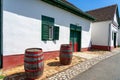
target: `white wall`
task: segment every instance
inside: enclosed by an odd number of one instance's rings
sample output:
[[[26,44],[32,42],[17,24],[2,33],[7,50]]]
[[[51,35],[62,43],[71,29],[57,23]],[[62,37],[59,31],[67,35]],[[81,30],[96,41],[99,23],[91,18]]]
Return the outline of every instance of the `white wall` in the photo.
[[[114,17],[114,21],[118,26],[117,16],[115,12]]]
[[[118,31],[118,44],[120,47],[120,28]]]
[[[92,45],[99,45],[104,46],[108,46],[108,42],[109,28],[109,23],[111,23],[111,21],[104,21],[102,22],[96,22],[92,24],[92,35],[91,33],[92,37]]]
[[[4,8],[3,15],[3,51],[4,55],[8,55],[23,54],[25,49],[31,47],[39,47],[43,49],[43,51],[55,51],[60,49],[60,45],[63,44],[67,44],[69,43],[70,31],[70,24],[80,24],[78,25],[82,26],[82,48],[88,47],[90,46],[91,38],[91,33],[90,24],[91,22],[85,19],[79,17],[73,14],[56,7],[53,6],[41,1],[42,0],[3,0],[3,10]],[[48,42],[41,41],[41,15],[43,15],[55,18],[55,24],[59,26],[60,26],[60,33],[59,40],[55,41],[46,41]]]
[[[116,25],[112,24],[111,23],[111,36],[113,33],[112,32],[116,32],[117,33],[116,36],[117,36],[116,39],[116,45],[118,45],[119,41],[118,35],[119,37],[118,26],[120,24],[118,24],[116,12],[115,12],[113,21],[114,21]],[[114,40],[112,39],[112,35],[111,37],[111,46],[115,46],[112,44],[114,44]]]
[[[118,45],[118,29],[115,25],[111,24],[111,46],[114,46],[114,39],[112,38],[113,36],[114,31],[116,34],[116,45]]]

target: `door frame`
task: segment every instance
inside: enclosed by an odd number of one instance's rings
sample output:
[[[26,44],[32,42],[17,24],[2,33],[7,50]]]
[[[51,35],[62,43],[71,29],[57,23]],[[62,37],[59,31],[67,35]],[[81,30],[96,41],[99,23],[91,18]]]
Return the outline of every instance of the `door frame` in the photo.
[[[1,0],[0,3],[0,8],[1,6],[0,11],[0,69],[3,68],[3,0]]]
[[[76,37],[78,38],[77,39],[80,39],[76,41],[80,41],[77,43],[79,43],[78,48],[80,48],[76,50],[78,51],[76,52],[81,51],[81,42],[82,32],[82,28],[83,27],[79,26],[72,24],[70,24],[70,45],[71,43],[71,31],[74,31],[74,36],[75,37]],[[79,32],[80,36],[79,38],[78,37],[78,35],[75,35],[76,34],[78,34]],[[74,46],[73,44],[72,46]],[[74,49],[73,48],[73,50],[74,50]]]

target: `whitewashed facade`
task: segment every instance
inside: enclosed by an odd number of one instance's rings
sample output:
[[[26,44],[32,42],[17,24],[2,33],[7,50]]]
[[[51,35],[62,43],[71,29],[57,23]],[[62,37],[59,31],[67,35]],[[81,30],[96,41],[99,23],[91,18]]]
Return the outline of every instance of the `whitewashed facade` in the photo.
[[[92,24],[92,35],[91,33],[92,37],[92,45],[97,45],[108,46],[108,42],[109,28],[109,24],[112,22],[110,21],[104,21],[100,22],[96,22]]]
[[[91,21],[80,17],[76,15],[59,8],[46,3],[40,0],[3,0],[3,38],[3,50],[4,56],[9,55],[25,54],[24,53],[25,49],[28,48],[35,47],[42,48],[44,52],[51,51],[55,51],[60,49],[60,45],[63,44],[69,44],[70,42],[70,24],[76,24],[80,26],[82,26],[82,37],[81,44],[82,48],[86,48],[91,47],[91,31],[90,24],[91,26]],[[59,26],[60,30],[59,35],[59,40],[53,41],[42,41],[41,38],[41,16],[43,15],[48,16],[54,18],[55,20],[55,25]]]
[[[118,26],[119,26],[116,14],[116,12],[115,12],[113,20],[103,21],[97,22],[93,22],[92,25],[91,33],[92,37],[92,45],[98,46],[99,49],[99,47],[103,48],[108,47],[108,49],[109,51],[109,48],[113,48],[118,46],[119,39],[118,36],[119,31],[118,30]]]
[[[75,36],[80,37],[80,42],[78,39],[80,46],[78,46],[82,49],[79,51],[85,51],[92,47],[94,45],[103,46],[102,48],[103,50],[104,46],[109,48],[114,46],[114,42],[115,40],[113,38],[115,32],[116,42],[116,46],[118,46],[118,42],[120,38],[120,34],[119,33],[119,37],[118,34],[120,31],[118,32],[118,24],[116,14],[114,14],[114,19],[112,20],[97,22],[93,22],[94,20],[94,18],[90,16],[88,16],[86,13],[82,12],[83,15],[79,14],[79,12],[77,13],[65,10],[62,8],[57,7],[47,3],[41,0],[3,0],[3,64],[4,62],[3,66],[7,67],[14,66],[21,64],[23,64],[24,60],[24,55],[25,49],[30,48],[42,48],[45,55],[46,54],[50,54],[46,56],[48,57],[52,55],[56,55],[52,57],[54,57],[58,56],[61,44],[71,44],[71,32],[73,31],[75,35],[74,35],[75,39],[77,38]],[[54,19],[54,26],[60,27],[59,28],[59,39],[53,40],[52,39],[50,40],[43,41],[42,38],[43,16],[49,17],[53,19]],[[71,28],[71,24],[77,26],[74,31]],[[81,29],[81,31],[77,31],[77,29]],[[75,43],[75,47],[77,45],[79,45]],[[73,9],[76,7],[72,6]],[[49,34],[53,34],[53,32],[51,31],[52,33]],[[87,18],[86,19],[86,14],[87,16]]]

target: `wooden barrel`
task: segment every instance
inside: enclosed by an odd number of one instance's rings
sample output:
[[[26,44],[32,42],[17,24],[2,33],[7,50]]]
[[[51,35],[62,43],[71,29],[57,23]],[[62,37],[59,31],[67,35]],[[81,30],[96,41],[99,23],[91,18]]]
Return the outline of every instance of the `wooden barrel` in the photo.
[[[40,77],[43,73],[44,65],[43,59],[44,59],[43,53],[41,48],[29,48],[25,50],[24,66],[25,71],[27,78],[31,79],[35,79]]]
[[[72,53],[72,48],[70,44],[63,44],[62,46],[61,44],[59,59],[60,57],[60,63],[64,65],[68,65],[71,64],[73,54]]]

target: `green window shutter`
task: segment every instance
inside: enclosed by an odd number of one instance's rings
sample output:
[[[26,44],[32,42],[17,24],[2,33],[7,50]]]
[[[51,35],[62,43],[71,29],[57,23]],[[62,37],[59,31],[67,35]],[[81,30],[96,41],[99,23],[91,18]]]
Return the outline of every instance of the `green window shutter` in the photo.
[[[53,26],[54,24],[54,18],[49,17],[45,16],[42,16],[42,24],[46,24],[50,26]]]
[[[54,26],[54,18],[49,17],[45,16],[42,15],[42,40],[44,41],[49,40],[49,27],[50,27]]]
[[[54,26],[53,33],[53,40],[59,40],[59,27],[58,26]]]
[[[76,25],[70,24],[70,30],[75,30],[76,29]]]
[[[44,41],[49,40],[49,26],[45,24],[42,24],[42,40]]]
[[[82,30],[81,26],[77,26],[76,29],[76,31],[81,31]]]
[[[49,26],[54,26],[54,18],[48,18],[48,20],[49,22],[48,21]]]

